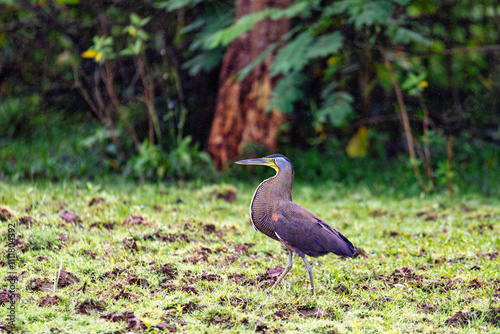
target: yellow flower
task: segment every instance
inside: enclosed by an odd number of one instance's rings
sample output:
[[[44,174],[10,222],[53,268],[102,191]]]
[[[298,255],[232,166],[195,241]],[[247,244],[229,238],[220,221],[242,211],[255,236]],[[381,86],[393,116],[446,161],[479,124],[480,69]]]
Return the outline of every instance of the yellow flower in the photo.
[[[424,88],[428,87],[428,85],[429,85],[427,81],[424,80],[420,82],[419,85]]]
[[[102,54],[101,52],[97,52],[95,56],[95,58],[96,62],[100,62],[100,61],[102,58]]]
[[[128,32],[130,35],[135,37],[137,34],[137,29],[136,29],[133,27],[129,27]]]
[[[327,65],[330,66],[334,65],[336,62],[337,64],[337,62],[339,58],[338,56],[331,56],[327,61]]]
[[[95,58],[97,53],[95,52],[97,51],[92,50],[88,50],[81,54],[83,55],[80,55],[84,58]]]
[[[94,58],[96,62],[100,62],[100,61],[102,58],[102,52],[97,52],[94,50],[88,50],[81,54],[81,56],[84,58]]]

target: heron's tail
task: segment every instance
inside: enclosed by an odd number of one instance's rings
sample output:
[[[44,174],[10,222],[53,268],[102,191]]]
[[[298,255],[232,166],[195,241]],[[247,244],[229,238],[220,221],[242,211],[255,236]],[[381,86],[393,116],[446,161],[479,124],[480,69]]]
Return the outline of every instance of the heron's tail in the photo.
[[[350,257],[352,257],[355,255],[356,251],[356,249],[354,245],[341,233],[337,231],[338,233],[338,234],[345,243],[342,248],[343,253],[342,255]]]

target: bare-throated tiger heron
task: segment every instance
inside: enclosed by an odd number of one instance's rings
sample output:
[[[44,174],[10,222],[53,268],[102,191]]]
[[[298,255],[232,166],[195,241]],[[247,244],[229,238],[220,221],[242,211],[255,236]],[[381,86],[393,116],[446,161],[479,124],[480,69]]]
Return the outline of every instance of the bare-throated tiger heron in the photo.
[[[293,167],[289,159],[279,153],[261,158],[238,161],[235,163],[245,165],[262,165],[271,167],[276,170],[276,175],[263,181],[257,188],[253,196],[250,207],[250,216],[254,229],[280,242],[288,250],[289,262],[273,287],[277,286],[291,269],[293,260],[293,252],[302,258],[308,270],[312,294],[314,294],[314,287],[312,269],[305,256],[319,257],[331,252],[340,256],[354,257],[355,248],[351,242],[338,231],[331,227],[315,214],[299,205],[292,202],[292,186],[294,175]]]

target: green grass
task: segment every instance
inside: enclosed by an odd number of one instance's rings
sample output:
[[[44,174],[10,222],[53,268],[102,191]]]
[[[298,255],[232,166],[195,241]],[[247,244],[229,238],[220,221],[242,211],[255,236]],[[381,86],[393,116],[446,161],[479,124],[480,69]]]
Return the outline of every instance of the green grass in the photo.
[[[365,188],[345,188],[335,183],[312,187],[302,184],[294,186],[294,200],[317,214],[345,235],[367,254],[353,259],[342,259],[332,255],[311,259],[317,292],[315,298],[310,295],[306,270],[301,260],[296,258],[291,273],[279,288],[271,291],[266,285],[266,270],[277,265],[286,266],[287,256],[280,244],[254,231],[249,221],[248,206],[256,184],[244,184],[205,186],[193,183],[177,185],[164,183],[153,185],[108,181],[91,183],[78,181],[54,183],[0,183],[0,205],[16,211],[18,216],[9,220],[17,223],[19,217],[30,216],[36,221],[17,225],[19,240],[26,243],[23,251],[18,250],[19,262],[18,274],[25,271],[16,284],[21,297],[17,310],[17,329],[30,333],[46,333],[58,328],[64,333],[113,333],[127,328],[129,321],[114,322],[100,317],[115,312],[132,311],[148,328],[130,330],[154,333],[156,324],[167,323],[170,329],[188,333],[219,332],[237,333],[272,332],[325,333],[454,332],[458,333],[499,332],[500,283],[499,260],[500,199],[458,194],[452,201],[444,193],[406,198],[403,194],[375,194]],[[41,306],[41,301],[55,292],[31,287],[37,285],[52,291],[60,265],[80,281],[56,288],[57,301],[51,306]],[[62,210],[74,211],[80,222],[65,222],[61,217]],[[2,248],[6,250],[7,224],[3,221],[0,230]],[[143,217],[139,224],[124,223],[132,215]],[[95,308],[82,315],[84,301],[92,302]],[[462,321],[447,321],[459,312],[463,312]],[[1,307],[0,322],[5,323],[7,308]],[[4,260],[0,269],[3,278],[8,271]],[[90,201],[101,197],[103,202],[89,207]],[[233,189],[236,193],[236,201],[229,202]],[[7,289],[7,281],[0,281],[1,289]]]

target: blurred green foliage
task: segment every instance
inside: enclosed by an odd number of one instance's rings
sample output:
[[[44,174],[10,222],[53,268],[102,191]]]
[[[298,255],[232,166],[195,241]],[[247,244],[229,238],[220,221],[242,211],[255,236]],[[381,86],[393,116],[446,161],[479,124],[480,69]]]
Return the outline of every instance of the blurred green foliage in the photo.
[[[290,114],[280,136],[280,151],[290,156],[299,175],[308,181],[326,177],[355,184],[364,180],[381,184],[392,183],[416,188],[407,154],[408,148],[400,119],[401,104],[393,93],[398,87],[403,95],[417,155],[416,163],[424,176],[427,163],[432,173],[433,190],[450,187],[450,166],[453,172],[451,186],[463,189],[467,185],[485,192],[495,192],[499,181],[494,170],[499,161],[500,115],[497,100],[500,84],[498,68],[500,5],[493,1],[405,0],[296,0],[286,9],[273,8],[246,16],[234,23],[235,1],[193,0],[88,2],[84,1],[1,1],[0,26],[0,176],[17,179],[39,177],[53,178],[96,176],[116,172],[143,180],[215,177],[209,157],[201,151],[208,135],[217,93],[219,68],[227,45],[264,18],[289,17],[292,23],[290,31],[260,55],[235,78],[241,80],[270,54],[275,55],[270,72],[277,82],[269,106]],[[346,146],[362,126],[369,128],[369,146],[365,156],[351,159],[345,152]],[[450,137],[454,138],[451,163],[447,146]]]

